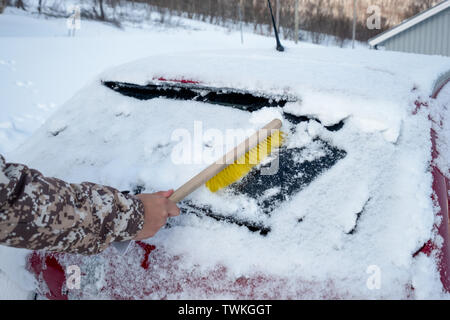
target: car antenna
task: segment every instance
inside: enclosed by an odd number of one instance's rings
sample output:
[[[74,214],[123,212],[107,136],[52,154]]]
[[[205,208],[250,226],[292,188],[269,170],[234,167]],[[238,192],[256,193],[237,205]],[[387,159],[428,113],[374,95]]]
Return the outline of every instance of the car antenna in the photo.
[[[276,49],[277,51],[282,52],[284,51],[284,48],[281,43],[279,39],[278,31],[277,30],[276,23],[274,17],[270,0],[268,0],[268,4],[270,12],[273,25],[276,39],[277,44]]]

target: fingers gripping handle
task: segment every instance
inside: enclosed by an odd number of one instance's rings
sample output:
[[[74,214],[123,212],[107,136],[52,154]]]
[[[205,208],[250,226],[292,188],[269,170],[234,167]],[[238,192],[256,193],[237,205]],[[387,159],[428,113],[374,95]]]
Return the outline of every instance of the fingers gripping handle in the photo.
[[[235,162],[236,160],[270,136],[272,135],[273,131],[281,128],[282,122],[278,119],[274,119],[243,142],[205,169],[191,179],[175,191],[168,199],[174,202],[178,202],[182,200],[202,185],[212,178],[229,165]]]

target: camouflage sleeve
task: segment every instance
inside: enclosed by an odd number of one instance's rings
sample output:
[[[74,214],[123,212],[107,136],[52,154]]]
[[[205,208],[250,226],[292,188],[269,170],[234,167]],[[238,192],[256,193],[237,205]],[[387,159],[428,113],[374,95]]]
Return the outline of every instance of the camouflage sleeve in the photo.
[[[90,183],[70,184],[58,179],[45,177],[39,172],[23,165],[6,163],[4,159],[0,154],[0,244],[16,247],[36,250],[41,249],[50,251],[85,254],[96,254],[105,249],[111,242],[132,240],[143,227],[144,206],[139,199],[131,195],[124,194],[112,188]]]

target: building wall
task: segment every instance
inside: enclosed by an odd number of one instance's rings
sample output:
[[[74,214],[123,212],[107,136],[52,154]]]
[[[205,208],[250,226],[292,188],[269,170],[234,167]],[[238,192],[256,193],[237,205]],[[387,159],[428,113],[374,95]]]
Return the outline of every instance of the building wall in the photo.
[[[449,8],[409,29],[401,33],[379,45],[384,47],[388,50],[415,53],[450,56],[450,8]]]

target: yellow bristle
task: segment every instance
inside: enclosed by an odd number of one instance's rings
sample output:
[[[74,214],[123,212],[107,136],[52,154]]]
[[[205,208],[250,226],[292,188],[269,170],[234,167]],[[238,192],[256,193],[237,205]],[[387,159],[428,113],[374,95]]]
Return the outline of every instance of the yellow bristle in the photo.
[[[250,172],[253,167],[257,165],[272,152],[273,149],[280,147],[283,141],[283,134],[280,130],[276,130],[273,134],[260,143],[238,159],[232,164],[228,166],[208,181],[206,182],[206,186],[210,191],[215,192],[239,180]]]

